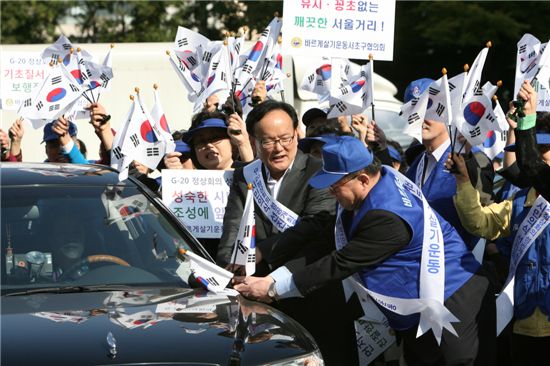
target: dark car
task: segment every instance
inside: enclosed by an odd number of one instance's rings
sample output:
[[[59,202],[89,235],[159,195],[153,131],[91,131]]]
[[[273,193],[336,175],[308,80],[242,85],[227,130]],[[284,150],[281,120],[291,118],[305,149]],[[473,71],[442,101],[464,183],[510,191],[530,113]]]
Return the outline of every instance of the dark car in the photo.
[[[199,287],[192,274],[181,276],[186,261],[177,255],[181,248],[211,260],[206,252],[181,223],[165,208],[160,199],[134,179],[119,182],[117,172],[103,166],[92,165],[7,163],[1,165],[1,348],[1,365],[43,364],[48,365],[184,365],[323,365],[318,348],[309,334],[297,323],[284,314],[268,306],[226,293],[213,293]]]

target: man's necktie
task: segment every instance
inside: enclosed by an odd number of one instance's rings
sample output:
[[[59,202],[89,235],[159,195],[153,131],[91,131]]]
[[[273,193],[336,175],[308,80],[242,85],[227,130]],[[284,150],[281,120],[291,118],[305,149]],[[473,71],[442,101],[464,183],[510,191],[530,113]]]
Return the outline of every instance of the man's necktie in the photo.
[[[427,169],[429,160],[429,156],[427,152],[424,154],[423,161],[424,161],[423,168],[422,176],[421,181],[421,189],[424,185],[424,181],[425,183]]]

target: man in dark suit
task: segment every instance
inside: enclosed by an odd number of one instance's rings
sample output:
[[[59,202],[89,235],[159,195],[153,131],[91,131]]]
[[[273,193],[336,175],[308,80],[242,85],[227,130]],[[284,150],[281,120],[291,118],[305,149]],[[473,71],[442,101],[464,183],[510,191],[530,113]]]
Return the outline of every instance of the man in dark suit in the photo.
[[[284,206],[285,215],[300,220],[319,213],[333,214],[337,203],[326,189],[315,189],[307,184],[308,180],[319,170],[322,164],[319,160],[298,150],[298,117],[292,105],[272,100],[268,100],[254,107],[247,117],[246,123],[248,132],[259,159],[245,167],[235,170],[223,223],[223,232],[218,250],[217,263],[236,271],[240,270],[231,265],[233,249],[242,217],[247,193],[247,183],[252,183],[254,176],[248,168],[256,166],[256,176],[261,182],[256,181],[252,190],[263,190],[264,195]],[[334,340],[326,328],[327,322],[319,320],[330,316],[329,308],[343,306],[345,301],[340,283],[318,292],[310,299],[290,299],[276,306],[293,317],[311,332],[321,349],[326,360],[335,364],[340,360],[354,362],[340,357],[343,347],[350,346]],[[255,198],[256,246],[265,254],[269,254],[272,240],[279,233],[291,226],[279,223],[280,213],[267,212]],[[341,334],[343,339],[351,340],[353,346],[354,331],[352,323],[336,322],[329,320],[329,324]],[[256,275],[269,274],[269,269],[259,264],[256,268]],[[329,307],[318,307],[320,301],[325,302],[329,301]]]
[[[249,114],[246,121],[247,130],[261,162],[261,174],[270,195],[278,202],[302,218],[322,212],[334,213],[335,207],[335,200],[329,193],[327,189],[314,189],[307,184],[308,180],[321,168],[321,161],[298,150],[298,138],[296,130],[298,126],[298,120],[294,108],[288,104],[270,100],[256,106]],[[217,262],[222,265],[231,264],[231,256],[242,216],[247,192],[247,182],[243,168],[235,170],[224,218],[223,231],[218,250]],[[280,232],[259,205],[255,202],[256,228],[256,242],[258,246],[262,246],[262,241]],[[270,249],[264,245],[262,252]]]

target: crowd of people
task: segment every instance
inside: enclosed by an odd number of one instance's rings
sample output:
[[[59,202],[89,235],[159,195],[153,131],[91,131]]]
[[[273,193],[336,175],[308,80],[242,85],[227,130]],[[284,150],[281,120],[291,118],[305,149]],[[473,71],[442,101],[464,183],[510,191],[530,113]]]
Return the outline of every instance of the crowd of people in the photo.
[[[495,173],[495,162],[460,138],[464,149],[454,153],[446,124],[426,119],[422,126],[422,141],[413,142],[405,152],[397,142],[389,140],[376,123],[365,115],[331,118],[320,108],[310,109],[301,117],[306,133],[299,128],[299,117],[292,105],[268,98],[264,82],[257,83],[253,93],[254,109],[244,118],[229,100],[224,103],[214,95],[208,98],[202,111],[192,117],[190,129],[173,132],[176,150],[167,154],[156,169],[203,169],[235,170],[226,208],[221,239],[200,239],[216,263],[235,272],[234,286],[243,296],[273,304],[300,322],[314,336],[328,365],[358,364],[354,321],[363,315],[359,297],[346,298],[341,280],[352,277],[379,303],[377,295],[390,299],[424,301],[427,293],[434,294],[433,306],[451,313],[457,320],[439,330],[440,343],[434,327],[417,337],[417,329],[429,324],[421,312],[405,313],[379,305],[395,334],[406,365],[453,365],[538,364],[539,360],[550,360],[550,205],[550,113],[536,113],[537,94],[527,81],[516,97],[523,102],[524,116],[519,116],[512,104],[507,115],[510,131],[500,170]],[[100,161],[87,161],[84,143],[77,138],[78,126],[62,117],[44,126],[45,153],[47,162],[109,165],[115,131],[105,108],[96,102],[88,107],[91,123],[99,140]],[[264,205],[255,204],[256,236],[256,275],[244,276],[243,266],[233,265],[231,258],[244,208],[248,186],[254,180],[256,194],[277,205],[288,221],[280,220]],[[18,118],[6,132],[0,129],[2,161],[24,161],[20,143],[24,137],[24,121]],[[495,296],[511,283],[513,319],[497,339],[498,308]],[[156,192],[161,192],[162,182],[149,176],[150,169],[134,160],[129,173]],[[426,90],[432,81],[422,79],[411,82],[405,93],[405,102],[411,99],[411,89]],[[476,259],[473,252],[482,245],[482,257]],[[384,364],[383,354],[376,362]]]

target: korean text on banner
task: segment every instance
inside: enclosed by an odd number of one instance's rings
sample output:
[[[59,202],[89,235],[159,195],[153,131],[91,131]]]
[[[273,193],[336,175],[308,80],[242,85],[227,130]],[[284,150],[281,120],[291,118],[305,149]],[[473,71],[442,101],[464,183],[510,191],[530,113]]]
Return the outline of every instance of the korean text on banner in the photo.
[[[3,52],[1,58],[1,73],[0,80],[1,90],[0,94],[2,101],[2,109],[9,110],[18,110],[23,101],[35,95],[42,84],[50,69],[47,62],[42,59],[39,52]]]
[[[163,169],[162,174],[162,194],[164,203],[181,222],[185,224],[194,236],[198,238],[221,238],[224,214],[228,196],[233,177],[233,171],[213,170],[185,170]]]
[[[317,0],[285,0],[283,11],[283,53],[296,55],[315,56],[327,56],[360,59],[368,59],[369,54],[373,55],[375,60],[393,61],[395,11],[395,0],[346,1],[342,0],[327,1]]]

